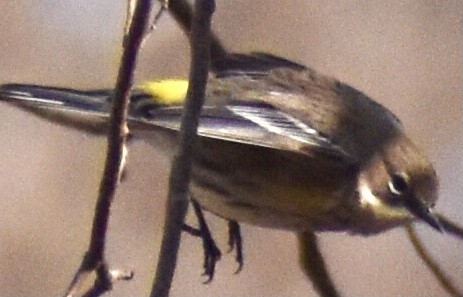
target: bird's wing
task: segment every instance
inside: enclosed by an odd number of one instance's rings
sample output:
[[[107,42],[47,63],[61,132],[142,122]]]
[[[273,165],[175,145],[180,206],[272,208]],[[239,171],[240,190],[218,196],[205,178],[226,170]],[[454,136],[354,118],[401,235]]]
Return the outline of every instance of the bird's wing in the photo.
[[[267,53],[257,52],[247,54],[233,53],[225,56],[216,62],[215,76],[221,78],[225,77],[245,75],[250,76],[255,76],[266,75],[272,70],[279,68],[284,68],[299,71],[307,70],[307,67],[303,65],[278,56]]]
[[[343,161],[351,164],[356,161],[337,144],[302,121],[265,103],[249,104],[239,102],[221,107],[213,106],[205,106],[202,111],[198,131],[200,136],[213,138],[282,150],[290,151],[311,156],[323,156],[338,161]],[[180,126],[180,119],[183,107],[157,107],[148,112],[145,117],[144,121],[149,124],[169,129],[178,130]]]

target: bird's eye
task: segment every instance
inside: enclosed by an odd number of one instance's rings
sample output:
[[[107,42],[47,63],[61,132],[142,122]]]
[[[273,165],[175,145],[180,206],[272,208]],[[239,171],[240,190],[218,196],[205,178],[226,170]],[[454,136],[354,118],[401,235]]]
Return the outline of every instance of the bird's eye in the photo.
[[[408,178],[405,174],[401,173],[396,173],[398,174],[393,174],[388,184],[390,192],[396,195],[401,195],[405,193],[408,189]]]

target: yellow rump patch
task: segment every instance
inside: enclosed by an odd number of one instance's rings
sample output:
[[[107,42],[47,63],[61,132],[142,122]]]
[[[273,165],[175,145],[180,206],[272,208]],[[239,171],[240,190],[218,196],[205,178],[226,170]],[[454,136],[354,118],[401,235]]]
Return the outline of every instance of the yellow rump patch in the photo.
[[[146,93],[152,96],[155,101],[160,104],[167,105],[180,105],[184,102],[186,95],[188,87],[188,81],[179,79],[169,79],[165,80],[153,81],[148,81],[141,84],[137,88]]]

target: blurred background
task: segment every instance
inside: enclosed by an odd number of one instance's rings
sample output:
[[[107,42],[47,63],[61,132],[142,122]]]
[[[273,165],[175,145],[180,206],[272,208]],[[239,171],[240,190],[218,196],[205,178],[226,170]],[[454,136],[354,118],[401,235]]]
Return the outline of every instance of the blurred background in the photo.
[[[213,28],[232,51],[266,51],[293,59],[350,84],[367,93],[399,116],[412,136],[434,160],[441,184],[437,210],[463,225],[461,190],[463,169],[462,80],[462,1],[301,1],[218,1]],[[75,271],[87,246],[105,151],[106,139],[89,136],[45,121],[0,102],[0,296],[56,296],[63,293]],[[77,88],[112,87],[116,76],[126,5],[125,1],[57,0],[0,1],[0,82],[32,83]],[[214,282],[203,286],[202,269],[203,253],[201,241],[184,234],[171,296],[317,296],[298,266],[296,241],[293,233],[243,226],[245,264],[242,272],[236,276],[233,254],[225,254],[218,264]],[[107,253],[111,267],[135,270],[135,278],[131,281],[117,284],[109,296],[147,296],[151,287],[161,236],[169,163],[146,143],[136,142],[130,149],[127,179],[118,190],[112,213]],[[417,256],[402,229],[366,238],[336,233],[320,233],[323,251],[339,290],[347,296],[445,296],[439,285]],[[167,14],[145,44],[137,70],[137,82],[150,78],[183,77],[188,74],[189,52],[188,42]],[[418,228],[427,246],[454,281],[463,280],[463,257],[461,242],[423,227]],[[225,252],[227,230],[225,221],[208,216],[215,237]]]

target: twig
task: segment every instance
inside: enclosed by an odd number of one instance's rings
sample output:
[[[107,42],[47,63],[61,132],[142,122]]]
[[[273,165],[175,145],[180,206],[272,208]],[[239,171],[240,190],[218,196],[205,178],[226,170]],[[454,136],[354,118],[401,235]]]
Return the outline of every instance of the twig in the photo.
[[[124,28],[124,37],[126,37],[129,35],[129,31],[131,26],[131,22],[132,22],[135,9],[136,3],[137,0],[127,0],[126,14],[126,18]]]
[[[168,6],[168,11],[180,26],[185,34],[188,36],[190,36],[192,29],[192,24],[193,12],[191,6],[187,0],[170,0]],[[212,32],[210,32],[210,70],[214,72],[216,68],[216,61],[217,61],[227,56],[228,52],[222,44],[218,37]],[[162,3],[166,0],[157,0]]]
[[[318,242],[317,235],[311,231],[306,231],[298,234],[299,248],[299,257],[301,266],[305,273],[310,279],[315,289],[321,297],[340,297],[340,295],[337,291],[334,283],[329,274],[326,264],[320,251]]]
[[[189,202],[188,197],[189,182],[191,173],[192,153],[195,142],[201,108],[204,101],[205,91],[208,74],[210,53],[209,48],[211,19],[215,6],[215,0],[196,0],[190,39],[191,51],[191,63],[189,79],[189,86],[179,133],[179,149],[173,163],[169,183],[169,192],[167,204],[163,238],[155,278],[150,296],[168,296],[174,273],[180,241],[181,232]]]
[[[406,226],[407,233],[412,244],[420,257],[425,263],[434,275],[443,288],[452,296],[457,297],[463,297],[463,292],[460,292],[450,279],[446,276],[444,272],[428,251],[427,251],[412,225]]]
[[[99,195],[96,206],[89,247],[75,276],[66,292],[66,296],[73,296],[77,294],[79,288],[84,281],[93,271],[97,272],[97,278],[93,290],[89,290],[91,296],[97,296],[112,288],[112,280],[130,278],[131,272],[125,277],[113,277],[107,267],[104,255],[110,210],[111,206],[119,180],[121,170],[124,160],[126,148],[125,144],[127,132],[126,120],[129,102],[130,89],[133,83],[134,72],[138,54],[149,20],[152,4],[152,0],[139,0],[136,6],[127,36],[124,39],[124,48],[114,92],[113,97],[108,133],[108,146],[103,177],[100,184]]]

